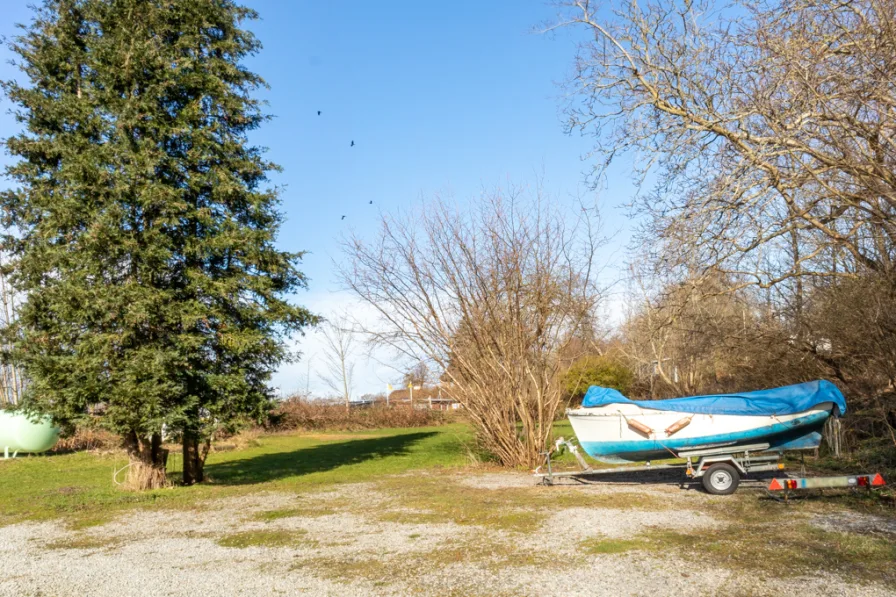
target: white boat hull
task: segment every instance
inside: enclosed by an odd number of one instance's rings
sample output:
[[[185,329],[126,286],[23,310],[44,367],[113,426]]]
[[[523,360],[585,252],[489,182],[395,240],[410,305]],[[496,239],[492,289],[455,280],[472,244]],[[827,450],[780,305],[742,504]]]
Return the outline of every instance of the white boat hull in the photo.
[[[674,457],[679,451],[762,443],[768,443],[771,450],[804,449],[817,447],[821,439],[820,431],[833,408],[833,402],[823,402],[808,410],[788,415],[738,415],[700,414],[643,408],[635,404],[622,403],[566,411],[581,446],[592,457],[607,462],[636,461]]]

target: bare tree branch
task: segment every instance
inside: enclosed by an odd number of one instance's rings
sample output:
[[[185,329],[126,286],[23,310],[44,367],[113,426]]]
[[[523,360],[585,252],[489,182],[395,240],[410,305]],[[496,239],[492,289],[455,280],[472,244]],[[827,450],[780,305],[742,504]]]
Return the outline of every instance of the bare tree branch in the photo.
[[[474,421],[484,446],[508,466],[534,465],[550,440],[552,423],[561,398],[559,379],[561,354],[581,328],[593,325],[599,295],[594,277],[594,259],[600,243],[592,213],[582,211],[569,218],[551,206],[538,192],[533,198],[516,188],[463,209],[437,197],[415,213],[383,218],[377,238],[368,242],[355,237],[345,241],[345,264],[341,272],[344,284],[380,314],[379,328],[366,330],[379,344],[412,361],[424,360],[443,371],[444,391],[460,401]]]

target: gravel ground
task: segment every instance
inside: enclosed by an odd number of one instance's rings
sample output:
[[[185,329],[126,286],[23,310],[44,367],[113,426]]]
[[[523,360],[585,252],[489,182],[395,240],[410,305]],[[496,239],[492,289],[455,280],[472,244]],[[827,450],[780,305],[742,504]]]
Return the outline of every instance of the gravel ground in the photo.
[[[810,520],[813,525],[823,530],[881,536],[896,540],[896,519],[884,519],[875,516],[853,512],[841,512],[841,513],[818,516]]]
[[[313,496],[267,493],[211,502],[190,511],[142,511],[84,531],[72,531],[57,523],[25,523],[0,528],[0,596],[143,596],[218,595],[222,596],[315,595],[555,595],[559,596],[696,595],[779,595],[783,586],[798,587],[801,594],[878,596],[895,594],[882,585],[854,583],[822,570],[806,578],[778,579],[680,560],[676,555],[634,551],[584,556],[576,547],[583,540],[625,539],[659,529],[723,529],[727,523],[699,511],[701,501],[718,499],[670,486],[646,486],[638,490],[662,498],[668,509],[557,508],[545,521],[540,532],[525,534],[446,522],[426,523],[390,522],[375,515],[380,504],[396,513],[395,499],[370,484],[356,484]],[[283,531],[298,539],[285,547],[225,547],[218,543],[222,538],[251,531]],[[492,473],[447,479],[452,482],[498,492],[507,488],[532,486],[531,476]],[[364,507],[262,521],[258,513],[339,502],[346,499]],[[813,525],[849,533],[876,521],[845,514],[811,519]],[[632,487],[604,484],[585,487],[552,488],[545,491],[601,492],[632,492]]]

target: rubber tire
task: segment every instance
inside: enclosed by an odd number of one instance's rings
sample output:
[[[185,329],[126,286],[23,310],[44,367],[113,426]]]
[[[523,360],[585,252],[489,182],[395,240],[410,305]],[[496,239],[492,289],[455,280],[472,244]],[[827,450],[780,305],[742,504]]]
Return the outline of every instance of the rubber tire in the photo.
[[[715,495],[728,495],[732,494],[737,490],[740,480],[740,475],[736,468],[729,464],[725,463],[717,463],[710,466],[706,471],[702,477],[702,483],[705,490],[709,493]],[[721,489],[714,487],[711,481],[714,474],[723,472],[731,476],[731,483],[726,487]]]

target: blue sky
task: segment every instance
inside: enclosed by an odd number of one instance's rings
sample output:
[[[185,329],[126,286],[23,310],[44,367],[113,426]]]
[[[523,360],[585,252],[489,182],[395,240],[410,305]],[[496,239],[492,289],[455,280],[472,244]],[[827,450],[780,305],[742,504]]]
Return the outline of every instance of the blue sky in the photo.
[[[560,83],[570,74],[575,50],[573,34],[540,35],[533,30],[556,15],[553,5],[536,1],[504,0],[439,2],[401,1],[367,2],[320,2],[276,0],[247,0],[262,18],[248,25],[265,47],[247,64],[266,79],[272,88],[262,94],[275,118],[254,136],[253,141],[269,148],[269,157],[285,169],[272,180],[285,188],[282,207],[287,217],[279,241],[284,250],[309,250],[302,269],[310,278],[310,289],[295,296],[296,301],[324,314],[351,304],[351,298],[340,292],[332,272],[334,259],[339,259],[339,239],[350,230],[362,235],[372,230],[379,214],[406,207],[436,192],[449,192],[461,200],[477,195],[481,188],[532,182],[542,175],[545,189],[558,201],[573,204],[590,193],[584,179],[591,166],[580,158],[589,150],[589,139],[563,133]],[[619,206],[634,193],[624,165],[615,167],[597,198],[609,232],[620,232],[610,247],[616,251],[611,259],[620,260],[629,225]],[[382,363],[359,354],[355,393],[378,392],[400,375]],[[29,21],[28,0],[5,0],[0,35],[15,35],[12,23]],[[285,393],[305,385],[306,363],[283,365],[273,381]],[[311,389],[323,392],[323,384],[314,371],[321,368],[318,339],[313,334],[295,341],[311,362]],[[16,128],[4,102],[0,119],[0,137],[8,137]],[[0,78],[22,77],[6,63],[12,57],[5,48],[0,51]]]

